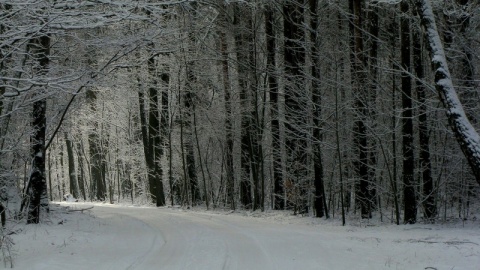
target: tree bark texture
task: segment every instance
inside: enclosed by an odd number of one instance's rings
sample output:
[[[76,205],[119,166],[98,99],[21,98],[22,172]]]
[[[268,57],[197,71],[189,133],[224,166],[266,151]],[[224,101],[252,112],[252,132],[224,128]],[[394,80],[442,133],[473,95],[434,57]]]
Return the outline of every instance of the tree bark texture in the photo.
[[[284,186],[282,172],[280,144],[280,128],[278,98],[278,86],[276,70],[276,63],[275,59],[276,53],[276,40],[274,28],[276,22],[274,16],[274,9],[271,7],[267,7],[265,11],[266,24],[267,67],[268,85],[271,113],[271,123],[272,145],[272,159],[274,188],[273,201],[273,208],[277,210],[285,208],[285,201]]]
[[[405,0],[400,3],[401,11],[403,15],[401,18],[401,56],[402,78],[402,139],[403,171],[402,175],[403,181],[404,209],[404,223],[412,224],[416,223],[417,214],[414,173],[413,131],[413,117],[412,98],[411,65],[410,34],[409,3]]]
[[[371,218],[371,208],[373,197],[371,199],[368,163],[368,151],[367,128],[366,124],[368,111],[367,105],[368,103],[367,97],[368,93],[366,89],[367,83],[363,39],[363,0],[350,0],[350,4],[351,12],[354,16],[351,23],[351,30],[353,46],[353,56],[352,69],[354,81],[353,83],[354,105],[355,116],[353,129],[354,135],[353,143],[356,157],[353,163],[356,176],[358,180],[357,186],[356,197],[357,201],[360,205],[362,218]]]
[[[73,143],[69,137],[68,139],[68,134],[66,133],[64,134],[66,145],[67,150],[68,164],[69,182],[70,194],[72,194],[74,198],[79,198],[79,192],[76,174],[73,149]]]
[[[329,218],[326,201],[324,183],[324,177],[321,145],[323,142],[323,136],[321,133],[322,125],[321,127],[322,117],[322,102],[320,84],[321,77],[320,70],[320,58],[319,54],[320,38],[318,34],[318,27],[319,27],[317,10],[318,6],[318,0],[309,0],[310,22],[310,36],[312,44],[311,46],[312,62],[313,62],[311,71],[312,77],[312,89],[313,113],[313,121],[314,125],[313,130],[313,152],[314,174],[314,181],[315,193],[314,204],[316,217],[323,217],[324,215]]]
[[[48,210],[48,205],[47,188],[45,172],[45,165],[46,153],[45,149],[46,139],[46,109],[47,103],[45,98],[43,97],[33,103],[32,122],[33,132],[31,138],[31,144],[32,164],[31,173],[27,187],[29,203],[27,218],[27,223],[34,223],[36,224],[40,222],[40,213],[42,208]],[[48,73],[49,58],[50,50],[50,36],[46,34],[41,34],[43,35],[33,40],[30,45],[34,60],[38,62],[38,68],[37,75],[44,76]],[[44,89],[41,92],[48,90]]]
[[[148,89],[149,101],[149,106],[148,129],[149,133],[148,140],[149,138],[148,148],[149,146],[147,164],[150,165],[149,170],[149,185],[152,202],[157,206],[165,206],[165,201],[162,177],[163,172],[161,168],[160,160],[163,152],[163,146],[161,142],[160,125],[160,119],[159,98],[158,100],[159,93],[157,77],[155,56],[153,54],[148,60],[148,67],[150,78],[150,84]]]
[[[428,128],[427,104],[425,87],[422,82],[425,78],[423,63],[422,45],[421,40],[420,30],[417,26],[413,31],[413,62],[416,78],[416,87],[418,103],[419,103],[418,110],[418,132],[420,148],[420,152],[419,156],[421,173],[423,182],[423,206],[425,219],[430,220],[434,218],[436,214],[436,210],[434,191],[430,153],[430,136]]]
[[[233,114],[232,116],[231,92],[231,88],[229,72],[228,49],[227,39],[225,31],[228,31],[225,29],[220,33],[221,37],[222,65],[223,77],[224,94],[225,112],[225,142],[224,157],[226,184],[226,196],[230,202],[230,206],[233,211],[235,209],[234,190],[234,180],[233,157],[233,129],[232,122]],[[225,23],[228,25],[228,20],[225,19]]]
[[[305,213],[307,206],[305,193],[306,195],[307,177],[307,144],[305,127],[307,123],[305,115],[306,102],[304,90],[305,88],[304,79],[305,51],[304,44],[305,40],[304,21],[304,8],[303,4],[295,1],[288,1],[283,5],[284,23],[284,50],[285,72],[285,114],[286,120],[285,124],[286,132],[286,143],[285,141],[287,156],[287,179],[289,182],[290,191],[286,190],[288,202],[288,206],[293,207],[295,213],[300,211]]]

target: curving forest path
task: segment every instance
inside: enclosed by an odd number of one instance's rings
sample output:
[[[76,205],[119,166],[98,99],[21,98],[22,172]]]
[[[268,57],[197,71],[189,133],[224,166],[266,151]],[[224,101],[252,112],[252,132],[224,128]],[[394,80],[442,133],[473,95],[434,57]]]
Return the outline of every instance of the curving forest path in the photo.
[[[51,225],[30,226],[21,236],[25,242],[17,247],[16,269],[162,269],[169,270],[192,269],[196,270],[237,269],[260,269],[264,270],[299,269],[474,269],[480,269],[480,227],[478,221],[462,228],[459,224],[443,225],[403,225],[339,226],[336,221],[321,221],[311,218],[293,218],[284,213],[251,213],[247,212],[224,214],[165,208],[115,206],[96,204],[89,212],[52,215],[63,221],[61,225]],[[88,202],[67,204],[76,209],[89,207]]]

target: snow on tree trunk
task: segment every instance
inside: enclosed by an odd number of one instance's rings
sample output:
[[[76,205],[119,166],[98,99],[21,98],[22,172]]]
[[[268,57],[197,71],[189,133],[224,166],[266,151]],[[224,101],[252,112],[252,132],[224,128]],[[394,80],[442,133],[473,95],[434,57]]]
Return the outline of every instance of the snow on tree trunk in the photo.
[[[441,101],[446,109],[446,114],[450,125],[454,133],[462,151],[467,159],[474,175],[480,185],[480,137],[467,118],[462,105],[458,97],[452,82],[451,76],[448,67],[442,43],[439,35],[430,1],[426,0],[417,0],[416,4],[424,29],[427,40],[428,46],[432,60],[432,64],[435,76],[435,83],[436,89],[440,97]]]

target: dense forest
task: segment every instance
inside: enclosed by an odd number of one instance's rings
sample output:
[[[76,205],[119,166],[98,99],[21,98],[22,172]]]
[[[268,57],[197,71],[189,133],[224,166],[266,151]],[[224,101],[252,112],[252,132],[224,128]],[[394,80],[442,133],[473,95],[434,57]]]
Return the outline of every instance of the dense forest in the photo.
[[[0,195],[3,205],[18,216],[24,215],[29,223],[38,223],[51,201],[63,200],[68,193],[78,200],[195,207],[261,210],[288,210],[321,218],[340,217],[377,218],[385,222],[400,223],[432,222],[452,218],[468,219],[472,206],[479,203],[480,163],[480,140],[476,130],[480,130],[480,76],[480,4],[471,0],[350,0],[346,1],[306,0],[163,0],[35,0],[13,1],[0,0]]]

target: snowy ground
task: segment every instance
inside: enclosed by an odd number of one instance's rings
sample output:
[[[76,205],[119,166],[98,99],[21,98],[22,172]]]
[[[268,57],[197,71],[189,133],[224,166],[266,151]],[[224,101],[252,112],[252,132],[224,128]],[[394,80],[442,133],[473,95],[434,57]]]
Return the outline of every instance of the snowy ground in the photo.
[[[15,269],[167,269],[264,269],[446,269],[480,269],[480,221],[462,224],[425,225],[421,224],[407,226],[359,224],[342,227],[335,221],[320,220],[307,217],[293,217],[287,212],[258,213],[244,212],[235,213],[225,212],[185,211],[180,209],[118,206],[95,204],[92,210],[66,213],[59,208],[54,209],[47,224],[14,227],[18,232],[12,236],[14,242],[13,251]],[[71,209],[85,208],[93,205],[87,203],[61,203]]]

